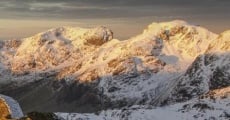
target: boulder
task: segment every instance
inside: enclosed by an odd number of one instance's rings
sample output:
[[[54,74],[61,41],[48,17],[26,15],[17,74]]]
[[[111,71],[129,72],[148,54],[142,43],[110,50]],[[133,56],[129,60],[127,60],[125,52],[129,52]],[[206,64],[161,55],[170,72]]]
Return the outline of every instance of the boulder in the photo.
[[[12,118],[17,119],[23,117],[23,114],[21,109],[18,103],[13,98],[3,95],[0,94],[0,119],[3,120],[10,119]]]

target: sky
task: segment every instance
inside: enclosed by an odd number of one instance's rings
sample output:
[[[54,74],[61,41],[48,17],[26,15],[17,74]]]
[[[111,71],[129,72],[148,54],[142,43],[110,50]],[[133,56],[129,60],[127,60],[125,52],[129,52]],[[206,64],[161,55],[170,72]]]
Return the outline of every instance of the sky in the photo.
[[[195,25],[200,25],[216,33],[220,33],[230,28],[230,0],[0,0],[0,40],[15,39],[32,36],[33,34],[53,28],[64,26],[87,27],[93,27],[102,25],[108,27],[113,30],[116,39],[126,39],[142,32],[144,28],[152,22],[156,22],[176,20],[184,20]]]

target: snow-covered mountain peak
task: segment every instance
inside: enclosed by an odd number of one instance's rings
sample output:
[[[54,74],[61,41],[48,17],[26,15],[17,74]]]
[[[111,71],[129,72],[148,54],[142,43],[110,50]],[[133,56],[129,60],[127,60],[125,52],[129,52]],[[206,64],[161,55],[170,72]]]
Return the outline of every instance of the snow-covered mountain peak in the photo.
[[[111,30],[110,30],[105,27],[102,26],[94,28],[91,29],[87,29],[75,27],[62,27],[49,30],[46,32],[40,33],[34,36],[27,38],[23,39],[23,42],[18,51],[23,51],[24,49],[31,52],[35,50],[31,50],[33,49],[37,49],[39,47],[55,44],[56,46],[69,45],[71,44],[72,45],[75,47],[83,46],[85,44],[100,45],[112,39],[113,38],[113,34]]]
[[[94,50],[99,46],[107,42],[113,38],[113,34],[111,30],[110,30],[105,27],[98,27],[91,29],[87,29],[71,27],[59,27],[61,28],[52,29],[46,32],[40,33],[34,36],[27,38],[23,39],[21,44],[16,51],[16,54],[14,55],[14,59],[12,62],[12,71],[18,72],[28,70],[30,70],[36,67],[38,69],[44,69],[59,65],[70,58],[83,56]],[[23,62],[21,62],[22,60],[23,58]]]
[[[174,59],[174,62],[177,58],[179,62],[176,63],[184,63],[183,67],[186,68],[186,63],[187,65],[190,63],[199,55],[204,53],[208,46],[208,44],[217,38],[216,34],[211,32],[206,29],[199,26],[197,26],[191,25],[184,21],[179,20],[175,20],[175,21],[159,23],[153,23],[149,25],[147,29],[145,29],[142,35],[139,36],[142,36],[137,38],[140,39],[141,37],[143,38],[147,38],[147,39],[151,38],[156,40],[154,41],[160,41],[157,43],[162,44],[158,46],[162,46],[160,50],[157,50],[162,52],[158,54],[161,56],[159,57],[165,60],[168,59]],[[171,56],[169,57],[164,58],[166,57],[165,56]],[[171,62],[167,60],[166,62]]]

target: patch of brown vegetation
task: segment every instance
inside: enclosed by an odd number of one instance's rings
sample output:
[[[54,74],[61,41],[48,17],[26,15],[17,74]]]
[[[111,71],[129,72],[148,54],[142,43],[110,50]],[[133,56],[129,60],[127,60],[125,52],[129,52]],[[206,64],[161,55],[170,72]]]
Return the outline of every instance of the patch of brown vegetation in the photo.
[[[0,120],[7,120],[7,117],[11,116],[10,115],[10,113],[7,106],[3,100],[1,98],[0,100]]]

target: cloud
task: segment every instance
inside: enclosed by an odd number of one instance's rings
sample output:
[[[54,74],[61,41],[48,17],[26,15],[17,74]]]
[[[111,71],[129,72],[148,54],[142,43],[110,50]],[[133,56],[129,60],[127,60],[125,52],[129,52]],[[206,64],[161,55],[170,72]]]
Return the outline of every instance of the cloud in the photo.
[[[93,18],[110,18],[129,17],[133,18],[137,17],[156,16],[184,16],[189,14],[190,16],[216,14],[226,14],[226,11],[230,11],[229,4],[230,6],[230,0],[0,0],[0,13],[2,18],[42,18],[47,19],[51,18],[56,19],[56,18],[61,19],[70,19]]]
[[[59,2],[70,3],[70,5],[91,5],[108,6],[139,6],[164,5],[169,5],[167,6],[173,5],[177,6],[184,5],[214,5],[224,3],[230,3],[230,1],[228,0],[36,0],[36,2],[52,3]],[[22,1],[24,0],[20,0]]]

